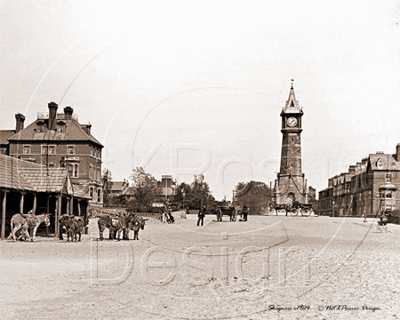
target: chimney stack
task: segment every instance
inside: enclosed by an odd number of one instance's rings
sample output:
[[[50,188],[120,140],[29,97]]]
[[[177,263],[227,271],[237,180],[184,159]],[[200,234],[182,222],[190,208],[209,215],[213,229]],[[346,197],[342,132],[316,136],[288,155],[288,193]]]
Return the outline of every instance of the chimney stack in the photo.
[[[396,161],[398,161],[399,163],[400,159],[400,142],[398,145],[397,143],[396,150]]]
[[[64,109],[65,119],[68,120],[72,118],[73,110],[74,109],[69,106],[66,106]]]
[[[24,125],[25,117],[20,113],[19,113],[15,115],[16,123],[16,130],[15,130],[17,134],[20,131],[24,129]]]
[[[354,165],[350,165],[349,168],[348,172],[350,173],[348,174],[355,175],[356,166]]]
[[[56,128],[56,121],[58,105],[54,102],[52,101],[48,103],[49,113],[49,121],[48,126],[49,130],[55,130]]]

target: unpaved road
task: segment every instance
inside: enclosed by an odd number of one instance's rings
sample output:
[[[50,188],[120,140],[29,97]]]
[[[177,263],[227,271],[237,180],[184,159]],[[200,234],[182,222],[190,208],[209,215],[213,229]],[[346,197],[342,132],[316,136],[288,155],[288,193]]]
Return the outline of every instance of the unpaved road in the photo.
[[[400,295],[400,226],[390,225],[391,233],[375,233],[372,220],[364,224],[361,219],[335,219],[324,217],[291,217],[277,216],[257,217],[249,216],[249,222],[215,222],[207,215],[204,227],[196,227],[196,217],[190,216],[170,226],[150,219],[139,237],[140,241],[96,241],[97,234],[84,236],[81,243],[68,243],[52,238],[39,238],[36,243],[1,241],[1,311],[3,319],[196,319],[398,319]],[[95,231],[95,221],[91,221],[90,231]]]

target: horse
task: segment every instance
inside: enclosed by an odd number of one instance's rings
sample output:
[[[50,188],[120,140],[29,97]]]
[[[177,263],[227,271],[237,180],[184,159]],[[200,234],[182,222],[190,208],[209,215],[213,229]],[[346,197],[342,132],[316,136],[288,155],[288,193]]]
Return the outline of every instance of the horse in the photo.
[[[222,221],[222,217],[223,215],[227,215],[230,216],[230,221],[236,221],[236,211],[235,207],[229,207],[227,208],[223,207],[219,207],[216,214],[217,216],[217,221]]]
[[[35,241],[35,238],[37,229],[41,223],[45,222],[46,226],[50,226],[49,214],[34,215],[31,210],[27,214],[21,213],[17,213],[12,216],[10,224],[12,230],[8,238],[9,240],[12,236],[14,241],[16,241],[16,232],[22,228],[24,233],[28,235],[28,240]],[[26,232],[29,227],[31,231],[32,237]]]
[[[288,213],[288,212],[292,212],[294,208],[292,205],[288,204],[279,204],[269,203],[269,207],[274,210],[275,210],[277,216],[279,210],[285,210],[285,214],[287,217]]]

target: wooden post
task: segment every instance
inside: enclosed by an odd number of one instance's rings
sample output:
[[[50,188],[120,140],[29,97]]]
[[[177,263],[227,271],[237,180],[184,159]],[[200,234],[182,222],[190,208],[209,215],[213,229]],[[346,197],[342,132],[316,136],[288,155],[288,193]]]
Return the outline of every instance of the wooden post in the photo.
[[[49,202],[50,196],[51,195],[47,194],[47,198],[46,209],[46,213],[48,216],[49,212]],[[48,227],[46,224],[46,237],[48,237]]]
[[[32,214],[35,215],[37,206],[37,198],[36,194],[33,194],[34,198],[33,199],[33,203]]]
[[[74,215],[73,206],[74,208],[73,204],[74,200],[74,198],[71,194],[70,203],[70,214],[73,215]]]
[[[58,195],[57,205],[57,209],[55,215],[55,236],[58,237],[59,235],[59,220],[62,210],[62,194],[60,193],[59,197]]]
[[[23,192],[21,192],[20,205],[20,213],[24,213],[24,197],[25,193]]]
[[[80,205],[81,205],[80,201],[82,200],[78,199],[77,198],[78,212],[78,216],[81,216],[81,209]]]
[[[5,240],[5,229],[6,211],[6,196],[8,191],[3,190],[5,191],[1,192],[3,193],[2,206],[2,215],[1,232],[1,240]]]

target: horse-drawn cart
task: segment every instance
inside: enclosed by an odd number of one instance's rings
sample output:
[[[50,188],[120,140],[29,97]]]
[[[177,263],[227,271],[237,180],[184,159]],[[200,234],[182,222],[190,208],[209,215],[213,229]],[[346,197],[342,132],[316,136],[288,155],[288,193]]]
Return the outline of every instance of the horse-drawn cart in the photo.
[[[303,204],[296,201],[292,204],[280,204],[270,203],[270,206],[271,210],[275,210],[277,216],[280,210],[284,210],[286,215],[287,216],[289,212],[291,216],[296,216],[300,214],[302,216],[310,216],[313,211],[312,206],[312,204]]]
[[[237,213],[237,211],[235,207],[217,207],[216,210],[217,221],[222,221],[223,214],[224,215],[228,215],[230,217],[230,221],[236,221]]]

